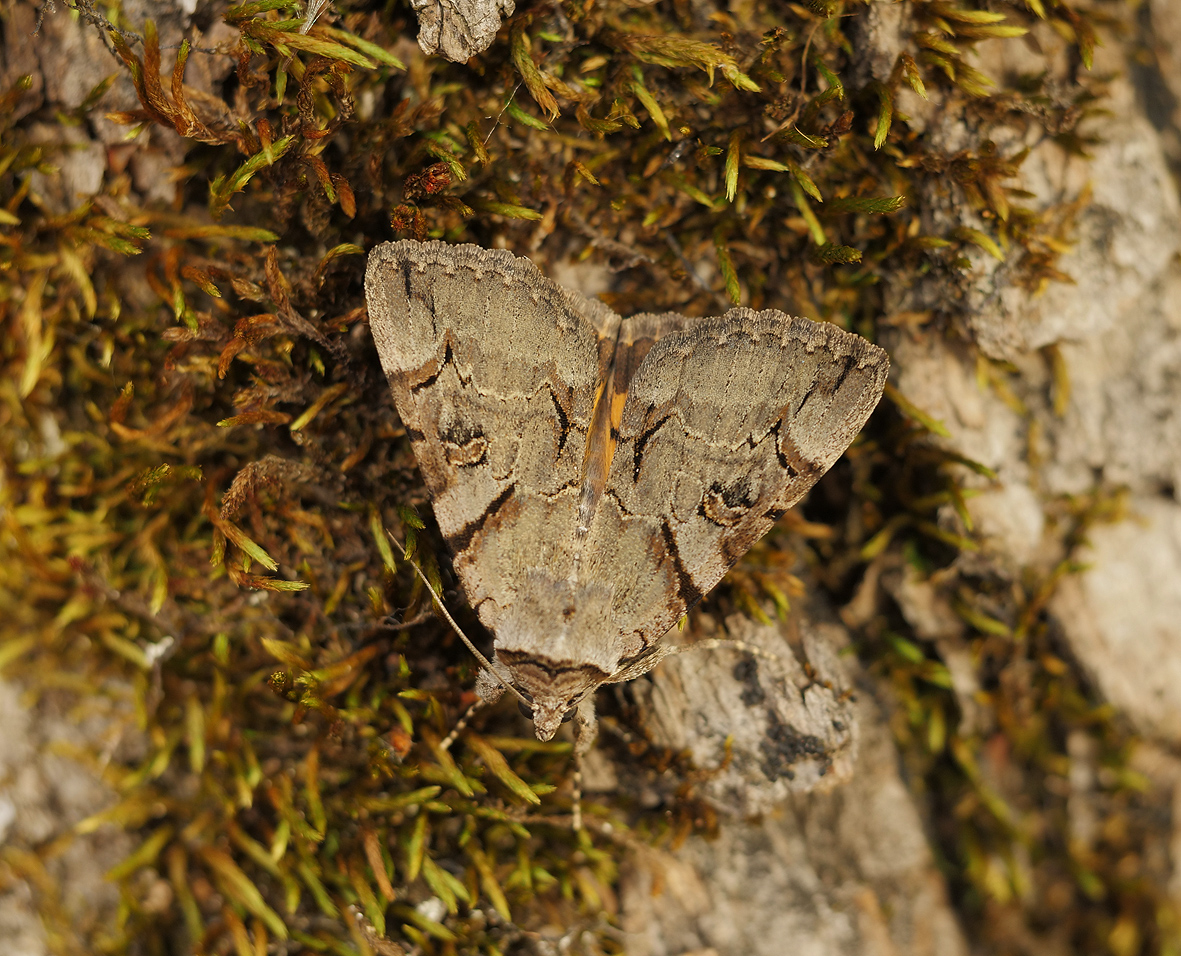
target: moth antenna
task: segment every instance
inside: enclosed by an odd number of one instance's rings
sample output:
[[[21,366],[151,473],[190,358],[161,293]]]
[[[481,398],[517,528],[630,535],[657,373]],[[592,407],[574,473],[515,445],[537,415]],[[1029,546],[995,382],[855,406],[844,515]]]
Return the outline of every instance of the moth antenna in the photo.
[[[480,664],[484,668],[490,673],[523,704],[531,709],[533,704],[521,694],[513,685],[510,679],[504,675],[484,656],[453,619],[446,607],[441,596],[416,562],[407,557],[405,549],[395,537],[387,531],[387,535],[396,547],[403,558],[413,569],[428,590],[446,620]]]

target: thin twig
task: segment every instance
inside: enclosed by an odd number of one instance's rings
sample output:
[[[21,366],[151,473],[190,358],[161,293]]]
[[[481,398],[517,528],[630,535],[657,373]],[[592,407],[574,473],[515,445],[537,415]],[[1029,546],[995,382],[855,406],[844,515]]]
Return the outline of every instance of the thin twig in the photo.
[[[508,98],[500,111],[497,115],[492,128],[484,139],[484,146],[486,147],[496,129],[499,125],[502,117],[504,113],[512,102],[521,86],[522,82],[518,82],[514,88],[512,93]]]
[[[433,616],[431,610],[424,610],[409,620],[394,624],[390,623],[382,624],[386,629],[394,631],[400,631],[407,630],[425,622]]]

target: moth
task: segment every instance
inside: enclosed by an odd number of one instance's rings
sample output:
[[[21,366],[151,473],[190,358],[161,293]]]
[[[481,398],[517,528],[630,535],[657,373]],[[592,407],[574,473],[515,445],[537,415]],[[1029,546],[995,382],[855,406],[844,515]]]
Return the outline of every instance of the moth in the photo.
[[[692,319],[675,313],[639,314],[623,320],[605,305],[549,281],[526,259],[472,245],[403,241],[378,245],[367,259],[366,292],[371,330],[397,409],[410,440],[465,594],[494,639],[492,660],[476,689],[490,703],[509,689],[527,704],[539,740],[550,740],[565,718],[576,716],[580,734],[594,722],[593,695],[599,686],[643,675],[671,650],[661,639],[837,460],[863,426],[882,395],[889,364],[884,350],[838,327],[769,310],[732,309],[720,318]]]

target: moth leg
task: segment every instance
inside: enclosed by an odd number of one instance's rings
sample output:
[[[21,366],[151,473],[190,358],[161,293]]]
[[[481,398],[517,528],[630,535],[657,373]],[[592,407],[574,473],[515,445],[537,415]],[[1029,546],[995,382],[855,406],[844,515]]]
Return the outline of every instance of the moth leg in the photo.
[[[505,692],[506,687],[497,676],[486,669],[481,668],[476,681],[475,691],[485,704],[495,704]]]
[[[451,731],[440,744],[442,750],[447,751],[453,745],[459,734],[463,731],[477,711],[486,705],[497,702],[504,693],[506,689],[503,683],[493,674],[485,669],[481,669],[477,678],[475,690],[478,696],[476,701],[471,705],[459,719]]]
[[[477,711],[486,705],[487,701],[482,697],[478,697],[458,720],[450,732],[439,745],[444,752],[448,750],[468,724]]]
[[[677,645],[669,648],[668,653],[681,653],[699,650],[710,650],[722,648],[726,648],[755,657],[782,664],[782,658],[755,645],[739,640],[723,638],[711,638],[684,645]]]
[[[671,655],[698,650],[710,650],[720,648],[727,648],[771,661],[780,662],[779,657],[756,646],[739,640],[712,638],[688,644],[676,645],[660,645],[653,649],[649,654],[612,674],[606,683],[616,683],[625,682],[646,674],[657,666],[662,660]]]
[[[573,786],[572,826],[576,833],[582,829],[581,797],[582,793],[582,768],[584,756],[590,751],[598,734],[598,725],[593,694],[589,694],[575,706],[575,728]]]

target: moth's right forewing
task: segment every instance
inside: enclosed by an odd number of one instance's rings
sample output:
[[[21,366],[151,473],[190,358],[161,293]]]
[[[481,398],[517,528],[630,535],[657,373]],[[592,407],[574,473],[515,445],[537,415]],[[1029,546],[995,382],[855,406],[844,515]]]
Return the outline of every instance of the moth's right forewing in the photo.
[[[801,457],[815,464],[821,474],[831,468],[856,437],[881,399],[889,369],[889,359],[885,350],[854,334],[827,323],[818,323],[796,318],[794,324],[808,323],[811,341],[819,345],[805,345],[804,349],[813,368],[812,386],[802,394],[806,397],[786,420],[788,435]]]
[[[613,612],[622,630],[655,639],[713,586],[787,508],[796,503],[849,445],[880,398],[888,364],[884,351],[836,327],[778,313],[734,309],[725,316],[674,329],[656,340],[629,385],[604,505],[588,542],[592,572],[619,575]]]

